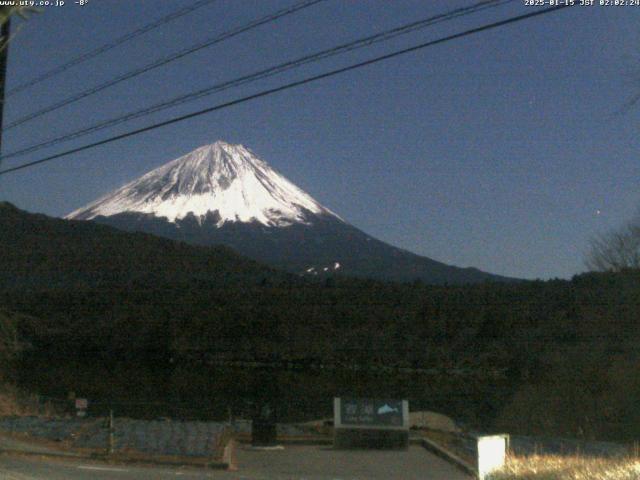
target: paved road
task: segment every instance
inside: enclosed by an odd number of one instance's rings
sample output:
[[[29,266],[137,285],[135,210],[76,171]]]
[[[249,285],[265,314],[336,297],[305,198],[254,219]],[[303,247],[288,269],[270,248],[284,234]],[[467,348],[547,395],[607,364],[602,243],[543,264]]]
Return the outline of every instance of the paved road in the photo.
[[[232,477],[223,477],[227,472],[219,472],[189,469],[182,469],[135,467],[111,465],[101,463],[87,462],[72,460],[56,460],[1,456],[0,461],[0,479],[5,480],[90,480],[94,479],[101,480],[111,479],[118,480],[153,480],[180,479],[180,478],[197,480],[204,479],[222,479],[237,480]]]
[[[40,453],[47,454],[51,453],[57,455],[65,455],[65,450],[51,448],[36,442],[23,440],[0,434],[0,450],[13,450],[23,452]]]
[[[87,480],[91,479],[138,480],[163,480],[180,478],[198,480],[359,480],[469,480],[468,476],[441,459],[416,446],[404,452],[390,451],[338,451],[319,446],[289,447],[280,451],[257,451],[241,446],[238,451],[239,470],[235,472],[184,468],[135,467],[65,459],[65,460],[10,456],[0,456],[0,480]]]

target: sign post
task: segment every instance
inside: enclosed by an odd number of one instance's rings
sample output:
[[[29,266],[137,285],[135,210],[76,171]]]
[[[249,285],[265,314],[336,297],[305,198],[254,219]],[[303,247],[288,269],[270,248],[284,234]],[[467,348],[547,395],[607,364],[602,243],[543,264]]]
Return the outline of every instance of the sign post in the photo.
[[[85,417],[87,412],[88,406],[88,400],[85,398],[75,398],[75,403],[76,415],[79,417]]]
[[[409,442],[409,409],[408,400],[378,399],[334,398],[334,448],[366,448],[407,449]]]

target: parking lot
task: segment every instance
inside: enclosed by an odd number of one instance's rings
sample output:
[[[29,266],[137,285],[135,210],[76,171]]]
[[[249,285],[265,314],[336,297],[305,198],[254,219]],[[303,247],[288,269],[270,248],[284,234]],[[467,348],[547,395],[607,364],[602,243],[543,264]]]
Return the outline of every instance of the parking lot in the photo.
[[[389,480],[393,479],[404,480],[464,480],[472,478],[444,460],[430,453],[419,446],[411,446],[407,451],[381,450],[335,450],[329,446],[290,446],[278,451],[256,451],[247,446],[240,446],[238,450],[239,478],[254,479],[293,480]]]
[[[408,451],[397,451],[335,450],[326,446],[288,446],[282,450],[270,451],[256,451],[247,446],[240,446],[237,451],[238,468],[235,472],[189,467],[173,467],[108,464],[86,460],[32,456],[0,455],[0,478],[15,480],[78,480],[101,479],[130,480],[152,480],[180,477],[184,478],[220,480],[415,480],[467,480],[471,478],[450,464],[417,446],[410,447]]]

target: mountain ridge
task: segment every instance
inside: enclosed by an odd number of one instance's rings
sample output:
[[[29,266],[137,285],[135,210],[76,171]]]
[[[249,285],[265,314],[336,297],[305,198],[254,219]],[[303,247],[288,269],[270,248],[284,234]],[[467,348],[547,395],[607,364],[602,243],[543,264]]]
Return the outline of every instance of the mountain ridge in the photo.
[[[449,265],[382,242],[350,224],[297,187],[244,146],[219,141],[199,148],[150,172],[107,195],[67,215],[67,219],[91,220],[128,231],[141,231],[197,245],[225,245],[256,261],[297,274],[310,275],[340,274],[386,281],[421,281],[440,284],[448,283],[459,284],[492,281],[514,281],[509,278],[483,272],[473,267],[462,268]]]

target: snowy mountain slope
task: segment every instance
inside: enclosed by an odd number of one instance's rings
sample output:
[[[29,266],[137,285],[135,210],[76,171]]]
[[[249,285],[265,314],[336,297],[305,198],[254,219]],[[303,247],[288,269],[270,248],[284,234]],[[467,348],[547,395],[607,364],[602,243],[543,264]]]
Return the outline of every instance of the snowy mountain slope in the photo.
[[[203,217],[209,212],[218,212],[217,226],[221,226],[227,222],[256,222],[266,226],[285,226],[294,223],[307,223],[308,212],[318,215],[336,215],[319,203],[241,145],[232,145],[219,141],[213,144],[201,147],[190,153],[158,168],[83,208],[70,213],[66,218],[87,220],[100,216],[111,216],[125,212],[134,212],[163,217],[174,223],[192,213],[196,217]]]
[[[68,219],[92,220],[128,231],[140,231],[197,245],[225,245],[252,259],[295,273],[312,276],[340,274],[385,280],[459,284],[487,281],[503,281],[510,280],[471,268],[458,268],[394,247],[372,237],[346,222],[289,181],[242,145],[231,145],[220,141],[200,148],[149,173],[94,202],[69,214]]]

